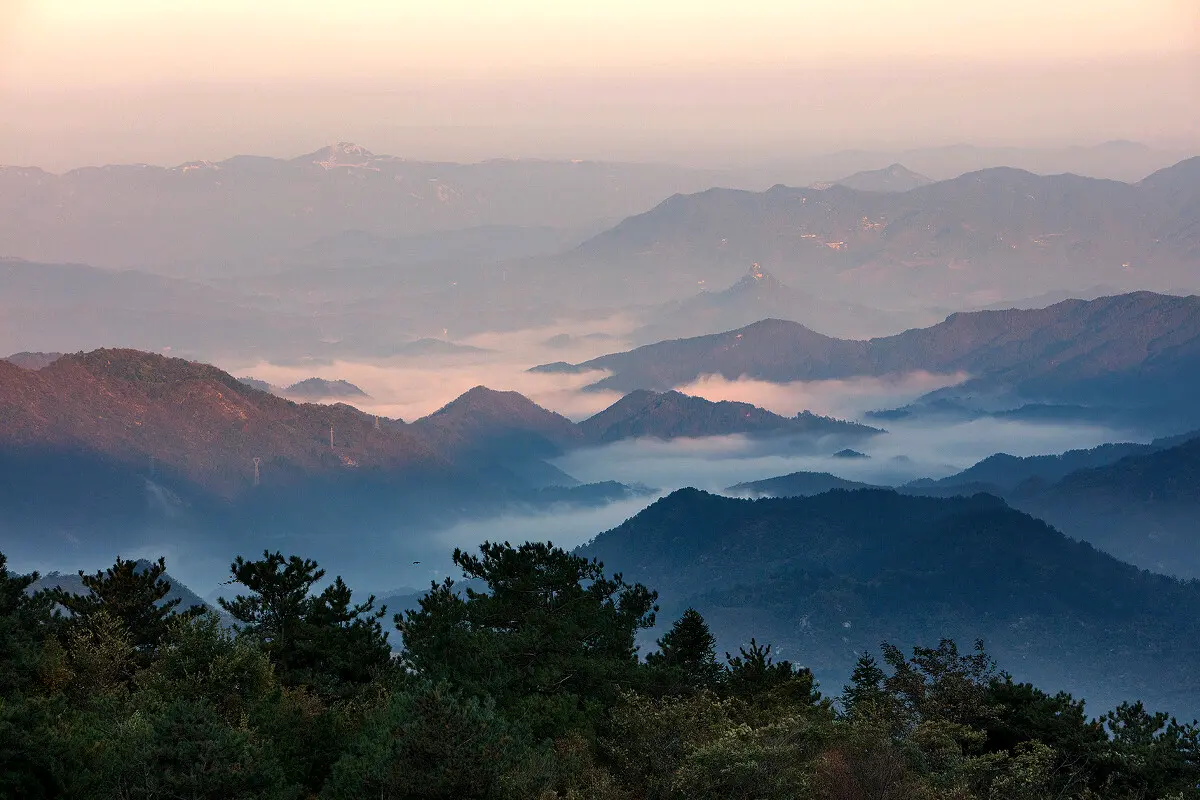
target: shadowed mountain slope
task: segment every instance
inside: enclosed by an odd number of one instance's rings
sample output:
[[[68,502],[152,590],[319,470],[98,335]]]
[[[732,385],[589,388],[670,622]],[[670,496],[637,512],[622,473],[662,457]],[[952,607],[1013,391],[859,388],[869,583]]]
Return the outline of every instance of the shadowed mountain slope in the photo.
[[[704,374],[782,382],[896,375],[919,371],[973,378],[965,387],[946,391],[1015,392],[1030,401],[1064,404],[1091,404],[1130,408],[1164,407],[1186,417],[1200,400],[1200,296],[1181,297],[1141,292],[1086,301],[1065,301],[1043,309],[955,313],[938,325],[871,340],[842,340],[824,336],[796,323],[770,319],[726,333],[658,343],[572,365],[556,364],[534,369],[546,372],[604,370],[613,373],[591,388],[629,391],[636,389],[662,390],[689,383]]]
[[[819,676],[846,675],[858,654],[887,640],[904,647],[949,636],[968,641],[978,637],[1019,677],[1061,686],[1102,706],[1129,696],[1153,697],[1152,702],[1188,715],[1200,710],[1200,679],[1195,672],[1200,586],[1144,572],[1063,535],[989,495],[951,499],[912,497],[881,490],[835,491],[814,497],[750,501],[720,497],[689,489],[675,492],[581,549],[584,555],[600,558],[610,569],[660,590],[667,617],[691,605],[705,614],[726,649],[744,641],[746,630],[777,644],[779,655],[811,667]]]

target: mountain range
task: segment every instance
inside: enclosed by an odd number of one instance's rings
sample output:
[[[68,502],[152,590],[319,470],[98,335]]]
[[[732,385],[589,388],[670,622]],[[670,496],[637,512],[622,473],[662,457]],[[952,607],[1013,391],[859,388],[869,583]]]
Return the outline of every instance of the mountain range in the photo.
[[[1032,481],[1017,487],[1011,493],[1011,503],[1050,522],[1069,535],[1086,540],[1124,560],[1161,573],[1200,578],[1200,434],[1178,445],[1129,455],[1110,463],[1077,470],[1048,485]]]
[[[928,324],[948,311],[1096,288],[1200,291],[1194,266],[1200,246],[1199,159],[1186,160],[1133,183],[994,167],[902,191],[865,191],[837,183],[824,189],[777,186],[763,192],[711,187],[722,175],[630,165],[497,162],[475,165],[433,165],[380,156],[346,144],[290,160],[240,157],[212,165],[89,168],[57,176],[30,169],[0,168],[0,257],[0,349],[68,351],[103,345],[178,352],[193,358],[394,356],[421,338],[459,339],[474,333],[623,314],[638,320],[634,343],[727,330],[764,318],[789,318],[828,335],[861,338]],[[743,279],[751,263],[769,285]]]
[[[641,313],[645,323],[633,331],[628,338],[638,345],[673,339],[686,338],[742,327],[764,319],[779,319],[798,322],[829,335],[852,338],[886,335],[905,328],[921,315],[893,313],[855,303],[830,300],[790,287],[755,263],[744,276],[731,286],[721,291],[704,291],[685,299],[652,307]]]
[[[0,360],[0,406],[5,424],[0,431],[0,447],[89,452],[141,467],[152,461],[158,471],[220,496],[235,497],[252,488],[257,456],[260,485],[284,485],[318,475],[341,474],[348,470],[386,474],[451,471],[462,462],[475,463],[481,455],[509,461],[557,456],[572,448],[645,436],[660,438],[757,433],[860,438],[881,432],[876,428],[808,414],[785,418],[744,403],[714,402],[677,393],[635,392],[579,425],[517,393],[477,386],[437,411],[412,423],[368,415],[346,404],[320,405],[295,402],[261,390],[210,365],[131,350],[99,350],[59,357],[38,370]],[[310,379],[283,391],[298,394],[298,387],[312,386],[322,394],[353,385]]]
[[[1126,562],[1155,572],[1200,580],[1200,442],[1200,430],[1147,443],[1113,443],[1086,450],[1020,458],[1002,453],[994,454],[963,471],[940,480],[920,479],[896,488],[901,493],[934,497],[970,496],[985,493],[1003,498],[1011,505],[1047,521],[1069,536],[1084,540]],[[728,488],[730,494],[760,497],[806,497],[835,489],[884,488],[821,473],[802,472],[742,483]]]
[[[597,426],[579,425],[517,394],[476,387],[435,413],[412,423],[365,414],[349,405],[300,403],[257,389],[212,366],[133,350],[99,350],[63,356],[34,371],[0,360],[0,530],[0,548],[15,555],[50,539],[71,553],[147,546],[256,548],[277,540],[308,543],[314,554],[339,553],[337,543],[347,527],[385,547],[428,546],[412,539],[419,533],[512,508],[532,509],[575,504],[593,506],[638,496],[646,489],[607,482],[587,486],[546,461],[570,450],[613,440]],[[785,420],[758,409],[677,396],[658,409],[617,406],[626,428],[621,436],[699,436],[767,430],[812,442],[857,440],[876,432],[864,426],[818,417]]]
[[[307,264],[334,262],[356,245],[338,237],[377,237],[372,244],[391,263],[486,255],[495,245],[502,254],[529,254],[529,245],[501,243],[528,240],[527,230],[542,241],[532,252],[565,246],[574,233],[546,235],[545,228],[579,230],[576,242],[605,220],[615,220],[643,210],[677,191],[697,191],[720,181],[716,173],[657,165],[527,160],[495,160],[472,164],[426,162],[375,154],[356,144],[341,142],[292,159],[238,156],[219,162],[196,161],[168,168],[140,164],[87,167],[56,175],[33,167],[0,167],[0,254],[47,262],[82,262],[104,267],[149,269],[170,274],[219,275],[271,272]],[[331,254],[320,250],[333,242]]]
[[[696,194],[672,196],[651,210],[629,218],[556,260],[553,269],[576,277],[575,297],[608,302],[618,296],[678,297],[698,280],[721,285],[754,261],[784,281],[823,297],[849,297],[867,305],[901,309],[925,305],[980,306],[1009,297],[1109,283],[1118,287],[1167,289],[1196,285],[1195,262],[1200,249],[1200,160],[1199,156],[1161,170],[1133,184],[1067,174],[1045,176],[1005,167],[991,168],[899,192],[860,191],[838,184],[822,189],[776,186],[764,192],[714,188]]]
[[[931,179],[911,170],[898,163],[893,163],[887,167],[871,170],[860,171],[841,179],[828,183],[814,183],[812,188],[823,189],[835,185],[841,186],[858,191],[885,192],[905,192],[935,182]]]
[[[1018,396],[1028,402],[1089,405],[1142,410],[1143,417],[1168,412],[1164,424],[1177,430],[1196,415],[1200,384],[1200,296],[1181,297],[1142,292],[1087,301],[1067,301],[1042,309],[956,313],[934,326],[870,340],[843,340],[825,336],[797,323],[771,319],[720,334],[658,343],[572,365],[546,365],[535,369],[548,372],[603,370],[612,373],[590,388],[626,391],[641,389],[660,390],[685,385],[706,374],[780,382],[897,375],[920,371],[963,378],[967,381],[934,397],[969,394]]]
[[[716,433],[785,436],[863,438],[883,432],[875,428],[806,413],[784,417],[746,403],[729,401],[715,402],[674,391],[658,393],[645,390],[637,390],[628,394],[608,408],[581,422],[579,427],[590,442],[608,443],[631,438],[650,437],[665,440],[682,437],[702,437]]]
[[[910,645],[952,636],[961,642],[983,638],[989,650],[1020,679],[1068,690],[1099,708],[1135,696],[1186,715],[1200,712],[1200,676],[1196,674],[1200,585],[1143,572],[1077,541],[987,495],[964,498],[911,497],[883,490],[835,491],[808,498],[739,500],[688,489],[673,493],[582,548],[580,554],[600,559],[609,569],[659,590],[664,617],[672,618],[689,606],[704,614],[725,650],[744,642],[747,629],[775,645],[777,656],[812,668],[819,679],[842,680],[860,653],[874,651],[882,640]]]

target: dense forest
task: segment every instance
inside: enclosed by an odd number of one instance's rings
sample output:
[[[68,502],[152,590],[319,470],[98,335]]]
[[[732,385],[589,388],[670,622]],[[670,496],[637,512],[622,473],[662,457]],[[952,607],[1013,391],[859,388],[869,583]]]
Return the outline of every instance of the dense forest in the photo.
[[[267,552],[258,560],[235,559],[220,610],[181,607],[165,577],[165,565],[119,560],[108,570],[79,576],[83,594],[63,588],[31,593],[36,576],[10,573],[0,555],[0,796],[25,798],[507,798],[623,800],[794,798],[871,799],[1200,798],[1200,729],[1130,702],[1095,718],[1071,695],[1046,693],[1003,672],[979,642],[962,649],[950,639],[903,649],[888,642],[862,655],[844,687],[820,687],[807,669],[774,657],[770,646],[751,639],[736,653],[719,654],[704,618],[685,610],[643,659],[636,638],[655,624],[657,593],[578,555],[544,544],[486,544],[476,553],[454,552],[466,584],[434,584],[416,607],[391,617],[403,647],[392,650],[386,612],[308,559]]]
[[[1093,706],[1113,706],[1130,697],[1188,719],[1200,716],[1200,582],[1178,580],[1135,568],[985,494],[945,498],[908,496],[887,490],[828,491],[819,496],[747,500],[681,488],[577,550],[656,590],[665,622],[692,606],[702,612],[723,649],[734,649],[751,633],[773,644],[776,655],[806,665],[824,685],[840,685],[861,653],[875,650],[881,641],[909,644],[985,639],[990,653],[1017,677],[1050,691],[1066,690],[1087,698]]]

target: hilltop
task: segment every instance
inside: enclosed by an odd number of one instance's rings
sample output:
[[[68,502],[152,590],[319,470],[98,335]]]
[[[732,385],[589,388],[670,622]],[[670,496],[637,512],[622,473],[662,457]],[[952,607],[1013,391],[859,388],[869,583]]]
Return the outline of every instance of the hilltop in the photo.
[[[313,377],[298,382],[283,389],[282,393],[290,397],[301,400],[314,400],[330,398],[345,399],[364,399],[370,397],[361,388],[344,380],[329,380]]]
[[[36,373],[9,366],[0,383],[0,405],[7,423],[0,431],[0,446],[46,448],[86,452],[141,468],[153,459],[159,471],[222,496],[234,496],[253,487],[254,458],[261,458],[260,479],[265,484],[284,484],[308,477],[356,468],[389,470],[444,469],[449,463],[399,423],[376,429],[374,418],[345,405],[325,406],[298,404],[252,388],[213,366],[131,350],[99,350],[62,357]]]
[[[590,442],[607,443],[630,438],[649,437],[667,440],[680,437],[697,437],[730,434],[832,436],[859,438],[877,434],[880,430],[858,424],[805,413],[790,417],[784,417],[746,403],[727,401],[716,402],[671,391],[661,393],[639,390],[628,394],[608,408],[581,422],[579,427]]]
[[[820,677],[847,675],[857,655],[884,641],[908,643],[949,635],[966,642],[978,637],[1022,679],[1065,688],[1102,706],[1131,694],[1154,698],[1149,702],[1195,714],[1200,684],[1194,670],[1200,601],[1200,586],[1144,572],[1077,541],[987,495],[944,499],[906,496],[884,490],[836,491],[809,498],[738,500],[689,489],[673,493],[579,550],[626,577],[659,588],[664,614],[671,616],[691,605],[705,615],[725,647],[743,641],[748,624],[763,639],[776,643],[778,655],[805,664]]]

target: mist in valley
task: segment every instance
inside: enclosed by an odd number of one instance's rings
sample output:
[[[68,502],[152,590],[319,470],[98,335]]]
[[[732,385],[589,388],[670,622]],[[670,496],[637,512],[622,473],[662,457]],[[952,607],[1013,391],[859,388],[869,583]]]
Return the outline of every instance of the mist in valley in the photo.
[[[847,444],[836,437],[727,435],[667,440],[644,438],[576,449],[551,460],[556,467],[583,483],[617,482],[638,488],[640,496],[583,508],[563,503],[548,506],[509,506],[495,513],[439,524],[419,523],[400,515],[366,527],[352,517],[320,536],[302,536],[279,530],[233,542],[190,527],[173,527],[169,519],[139,535],[144,543],[119,553],[58,551],[31,558],[23,551],[13,560],[18,569],[65,570],[103,568],[113,557],[166,558],[172,573],[204,597],[218,588],[234,555],[252,555],[267,547],[317,558],[331,573],[378,595],[409,593],[454,573],[449,555],[456,547],[471,550],[484,541],[550,541],[569,549],[585,543],[678,488],[693,487],[720,494],[735,484],[799,472],[819,472],[872,485],[897,486],[922,478],[941,478],[958,472],[999,451],[1018,456],[1050,454],[1117,441],[1147,441],[1144,431],[1087,424],[1057,424],[985,418],[969,420],[876,420],[865,412],[903,406],[936,389],[960,383],[967,376],[918,373],[900,376],[781,384],[707,376],[679,390],[715,401],[749,402],[788,417],[804,410],[879,427],[880,432],[851,444],[860,457],[837,455]],[[585,390],[603,371],[569,375],[530,373],[527,367],[553,357],[582,360],[613,348],[613,336],[586,325],[578,328],[565,324],[513,333],[483,335],[462,341],[487,352],[364,363],[351,361],[287,366],[264,362],[228,367],[234,375],[248,375],[282,387],[312,376],[351,382],[370,396],[345,400],[368,413],[411,421],[432,413],[475,385],[519,392],[545,408],[579,421],[615,403],[620,394]]]
[[[17,0],[0,11],[0,586],[0,734],[0,796],[647,798],[919,797],[1200,800],[1200,690],[1200,12],[1193,0],[817,2],[401,3],[154,3],[147,0]],[[175,616],[171,591],[216,613]]]

